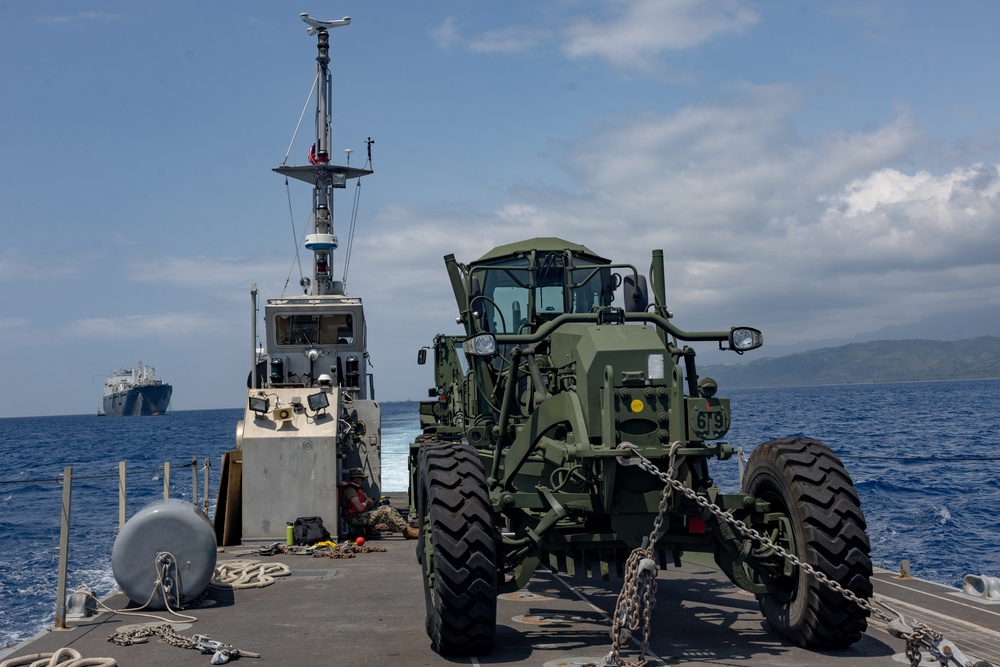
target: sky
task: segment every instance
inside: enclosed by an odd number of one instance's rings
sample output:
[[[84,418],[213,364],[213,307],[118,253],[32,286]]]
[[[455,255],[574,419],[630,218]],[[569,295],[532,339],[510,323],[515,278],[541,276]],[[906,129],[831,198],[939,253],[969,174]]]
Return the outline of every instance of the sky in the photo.
[[[665,251],[667,302],[681,330],[718,330],[746,324],[763,330],[765,347],[743,357],[762,358],[782,349],[886,330],[921,339],[926,321],[953,323],[955,335],[996,335],[1000,327],[1000,85],[1000,4],[985,0],[951,3],[916,0],[698,2],[693,0],[354,2],[33,1],[0,3],[0,412],[0,417],[95,413],[107,372],[143,361],[174,387],[172,410],[241,407],[252,353],[250,284],[257,284],[263,298],[300,293],[294,247],[311,210],[309,188],[271,172],[284,161],[304,165],[313,130],[310,114],[295,134],[315,76],[315,42],[297,15],[353,21],[332,32],[334,151],[350,148],[359,167],[371,137],[374,174],[363,179],[356,210],[353,187],[337,193],[334,224],[342,242],[357,215],[346,290],[365,302],[377,399],[387,401],[426,398],[431,367],[416,365],[417,350],[439,333],[460,334],[443,255],[469,263],[497,245],[539,236],[559,236],[648,273],[652,249]],[[977,312],[979,330],[961,324]]]

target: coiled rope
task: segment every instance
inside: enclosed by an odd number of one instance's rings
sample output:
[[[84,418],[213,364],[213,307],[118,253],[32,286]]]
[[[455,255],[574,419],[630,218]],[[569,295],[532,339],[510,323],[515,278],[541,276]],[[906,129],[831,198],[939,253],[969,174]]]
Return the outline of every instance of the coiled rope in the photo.
[[[53,653],[37,653],[9,659],[0,663],[0,667],[116,667],[119,663],[114,659],[109,657],[85,658],[77,651],[71,648],[61,648]]]
[[[291,572],[290,568],[282,563],[262,563],[252,560],[234,560],[217,565],[211,585],[220,588],[244,589],[253,588],[260,588],[274,583],[275,577],[289,576]]]

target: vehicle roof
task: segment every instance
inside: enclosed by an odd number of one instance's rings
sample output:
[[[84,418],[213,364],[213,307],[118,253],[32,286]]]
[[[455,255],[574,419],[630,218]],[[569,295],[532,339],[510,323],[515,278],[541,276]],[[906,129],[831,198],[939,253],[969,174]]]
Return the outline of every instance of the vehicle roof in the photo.
[[[537,237],[535,238],[499,246],[494,248],[475,261],[474,264],[486,262],[506,257],[526,254],[533,250],[545,252],[569,250],[577,255],[586,255],[602,263],[610,263],[607,259],[603,258],[585,246],[567,241],[557,237]]]

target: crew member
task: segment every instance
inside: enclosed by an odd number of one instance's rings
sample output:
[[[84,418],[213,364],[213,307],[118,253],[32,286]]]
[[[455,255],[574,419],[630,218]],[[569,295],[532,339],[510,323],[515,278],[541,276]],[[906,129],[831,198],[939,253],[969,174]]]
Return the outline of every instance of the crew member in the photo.
[[[368,498],[364,492],[362,487],[364,480],[364,470],[359,467],[349,469],[349,480],[341,486],[341,506],[346,509],[344,516],[346,521],[363,534],[370,534],[379,525],[384,525],[395,531],[401,532],[406,539],[416,539],[419,534],[418,530],[409,526],[399,513],[389,505],[380,505],[372,498]]]

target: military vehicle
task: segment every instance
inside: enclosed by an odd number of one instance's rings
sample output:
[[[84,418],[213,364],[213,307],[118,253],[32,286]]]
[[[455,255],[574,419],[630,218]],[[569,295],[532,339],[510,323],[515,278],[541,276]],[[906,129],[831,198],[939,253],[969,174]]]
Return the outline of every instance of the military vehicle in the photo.
[[[444,257],[465,335],[439,335],[417,354],[422,365],[433,352],[435,386],[420,407],[421,434],[410,448],[410,510],[420,527],[417,554],[425,581],[426,627],[434,649],[445,656],[487,653],[495,640],[497,595],[522,589],[540,566],[577,576],[622,576],[631,554],[644,549],[657,568],[689,562],[719,568],[737,586],[754,594],[769,625],[795,644],[813,648],[844,648],[858,640],[867,626],[872,569],[865,520],[849,475],[836,455],[821,442],[800,436],[758,444],[746,463],[739,493],[722,493],[712,478],[709,461],[731,459],[735,447],[721,440],[730,428],[730,405],[711,378],[698,376],[691,342],[713,342],[740,355],[763,344],[761,331],[744,325],[721,331],[693,332],[678,329],[667,306],[663,251],[653,250],[649,284],[633,265],[613,263],[585,247],[556,238],[538,238],[495,248],[468,266]]]

